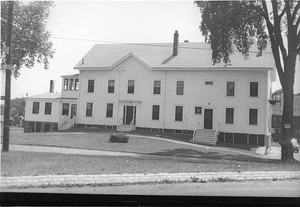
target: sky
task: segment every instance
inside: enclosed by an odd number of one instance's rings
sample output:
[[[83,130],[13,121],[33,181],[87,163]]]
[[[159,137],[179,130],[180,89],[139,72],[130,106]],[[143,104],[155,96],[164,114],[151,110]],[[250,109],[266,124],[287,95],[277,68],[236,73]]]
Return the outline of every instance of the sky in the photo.
[[[16,79],[12,78],[12,85],[11,94],[12,98],[35,95],[48,92],[50,80],[55,80],[55,92],[60,92],[62,83],[61,76],[63,75],[79,73],[73,68],[92,47],[94,44],[109,43],[159,43],[172,42],[174,31],[178,29],[180,41],[187,40],[191,42],[203,42],[204,40],[200,32],[199,27],[201,20],[201,15],[197,6],[191,1],[55,1],[55,5],[52,9],[47,28],[52,33],[51,40],[54,45],[55,53],[54,58],[50,60],[50,66],[48,70],[44,70],[42,65],[37,64],[33,69],[22,68],[20,77]],[[300,93],[300,79],[295,81],[295,91]],[[273,91],[280,88],[278,81],[273,87]]]

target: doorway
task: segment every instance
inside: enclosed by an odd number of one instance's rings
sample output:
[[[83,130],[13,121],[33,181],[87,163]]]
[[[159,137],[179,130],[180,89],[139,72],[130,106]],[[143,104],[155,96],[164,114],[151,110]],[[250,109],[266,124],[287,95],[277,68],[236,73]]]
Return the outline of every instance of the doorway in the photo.
[[[123,109],[123,124],[130,124],[134,118],[134,126],[136,123],[136,106],[124,106]]]
[[[70,119],[72,119],[75,115],[76,117],[77,105],[78,104],[71,104],[71,115]]]
[[[213,127],[213,109],[205,109],[204,112],[204,129],[212,129]]]

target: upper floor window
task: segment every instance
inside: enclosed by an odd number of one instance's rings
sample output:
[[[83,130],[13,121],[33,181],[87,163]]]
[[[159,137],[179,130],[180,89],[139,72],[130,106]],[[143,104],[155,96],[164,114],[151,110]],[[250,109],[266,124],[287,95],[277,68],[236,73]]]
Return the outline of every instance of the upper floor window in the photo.
[[[153,105],[152,110],[152,120],[159,120],[159,114],[160,106],[158,105]]]
[[[33,102],[33,108],[32,113],[35,114],[39,114],[39,102]]]
[[[88,92],[94,92],[94,80],[88,80]]]
[[[205,81],[205,85],[213,85],[213,81]]]
[[[108,80],[108,93],[114,93],[115,85],[115,80]]]
[[[111,103],[107,103],[106,117],[113,117],[113,104]]]
[[[78,91],[79,87],[79,79],[75,79],[75,83],[74,90]]]
[[[62,115],[64,115],[68,116],[69,114],[69,108],[70,104],[68,103],[63,103],[62,110]]]
[[[93,103],[87,103],[86,108],[86,116],[87,116],[91,117],[92,115],[93,107]]]
[[[161,81],[156,80],[157,81],[154,81],[153,95],[154,94],[160,94],[161,92]]]
[[[184,95],[184,81],[177,81],[176,94],[177,95]]]
[[[249,109],[249,125],[257,125],[258,114],[258,110],[256,109]]]
[[[229,96],[234,96],[235,94],[235,82],[227,82],[227,86],[226,95]]]
[[[233,124],[234,122],[234,108],[226,108],[226,121],[224,121],[228,124]]]
[[[128,80],[128,88],[127,93],[129,94],[133,94],[134,92],[135,81],[133,80]]]
[[[68,90],[68,79],[64,79],[64,90]]]
[[[70,79],[69,82],[69,90],[73,90],[74,84],[74,79]]]
[[[258,82],[250,82],[250,97],[258,97]]]
[[[182,121],[183,119],[183,106],[176,106],[175,109],[175,121]]]
[[[45,114],[49,114],[50,115],[51,114],[52,104],[53,103],[47,102],[45,104]]]

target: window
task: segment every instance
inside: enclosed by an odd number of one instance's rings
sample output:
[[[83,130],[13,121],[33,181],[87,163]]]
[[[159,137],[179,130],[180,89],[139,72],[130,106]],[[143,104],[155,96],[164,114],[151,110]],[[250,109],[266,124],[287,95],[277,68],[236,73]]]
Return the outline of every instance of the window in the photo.
[[[159,114],[160,106],[158,105],[153,105],[152,112],[152,120],[159,120]]]
[[[69,82],[69,90],[73,90],[74,79],[70,79]]]
[[[161,81],[154,81],[153,95],[154,94],[160,94],[161,92]]]
[[[258,97],[258,82],[250,82],[250,97]]]
[[[133,94],[134,92],[135,81],[133,80],[128,80],[128,89],[127,93],[129,94]]]
[[[234,96],[235,92],[235,82],[227,82],[227,86],[226,95],[229,96]]]
[[[115,84],[115,80],[108,80],[108,93],[114,93]]]
[[[183,106],[176,106],[175,109],[175,121],[182,121],[183,119]]]
[[[226,108],[226,123],[229,124],[233,124],[234,122],[234,108]]]
[[[177,84],[176,95],[183,95],[184,93],[184,81],[177,81]]]
[[[68,116],[69,114],[69,105],[71,104],[67,103],[63,103],[62,114],[63,115],[64,115]]]
[[[86,110],[86,116],[92,116],[93,104],[94,103],[87,103]]]
[[[107,106],[106,117],[113,117],[113,104],[112,103],[108,103]]]
[[[249,124],[252,125],[257,125],[258,110],[256,109],[249,109]]]
[[[94,80],[88,80],[88,92],[94,92]]]
[[[46,102],[45,105],[45,114],[51,114],[52,104],[53,103]]]
[[[205,85],[213,85],[213,81],[205,81]]]
[[[202,112],[202,107],[195,107],[195,114],[201,114]]]
[[[68,90],[68,79],[64,79],[64,90]]]
[[[39,114],[39,102],[33,102],[33,109],[32,113],[35,114]]]
[[[75,83],[74,90],[78,91],[79,87],[79,79],[75,79]]]

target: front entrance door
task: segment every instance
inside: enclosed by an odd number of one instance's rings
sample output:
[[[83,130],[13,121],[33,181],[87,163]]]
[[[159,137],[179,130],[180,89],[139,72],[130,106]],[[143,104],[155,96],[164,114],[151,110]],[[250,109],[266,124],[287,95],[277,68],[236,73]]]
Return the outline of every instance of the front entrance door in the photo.
[[[71,120],[73,116],[76,116],[77,106],[77,104],[71,104],[71,118],[70,116]]]
[[[134,125],[136,122],[136,106],[124,106],[123,111],[123,124],[130,124],[134,118]]]
[[[213,127],[213,109],[205,109],[204,112],[204,129],[212,129]]]

